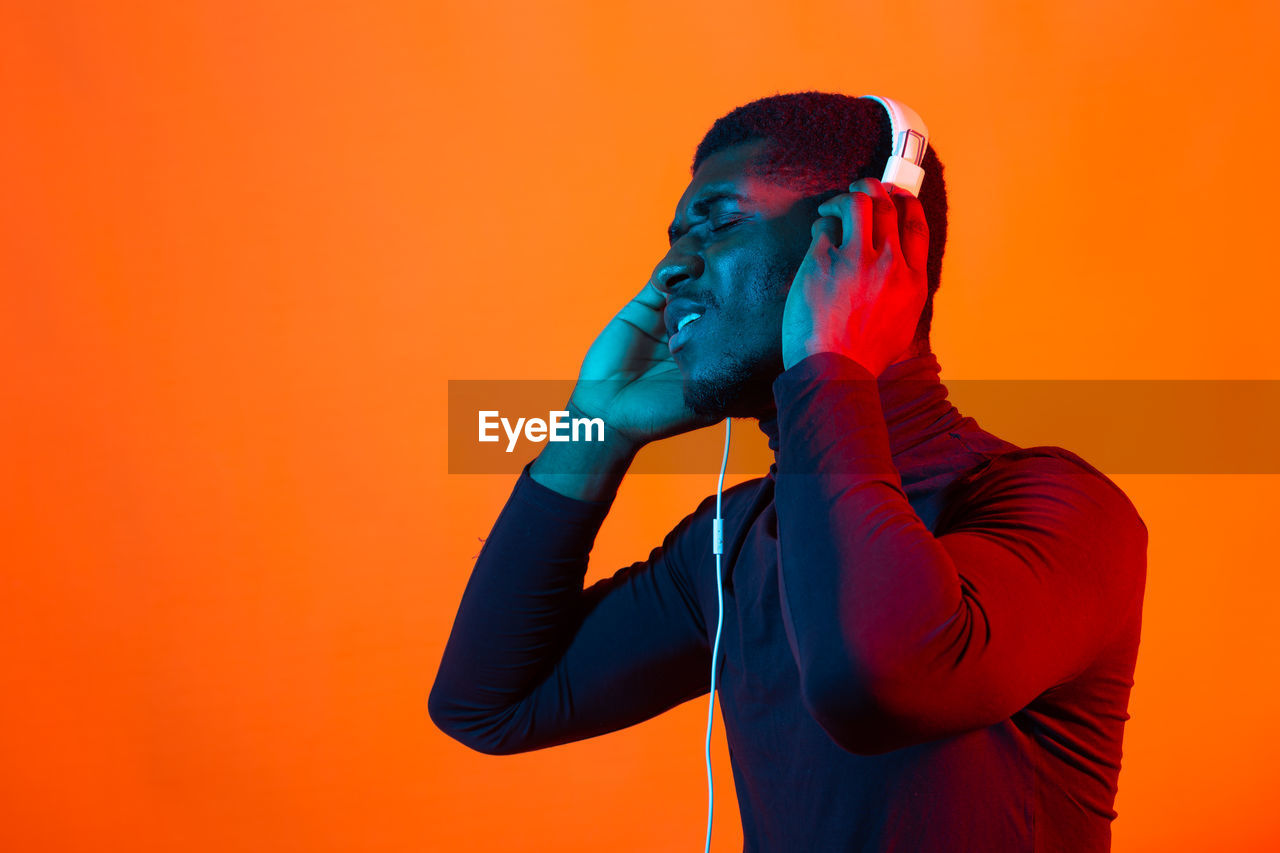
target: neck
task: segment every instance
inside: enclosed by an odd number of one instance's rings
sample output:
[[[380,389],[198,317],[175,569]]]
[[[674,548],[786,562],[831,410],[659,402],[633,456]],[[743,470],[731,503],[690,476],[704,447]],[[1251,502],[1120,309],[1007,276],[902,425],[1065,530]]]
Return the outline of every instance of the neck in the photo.
[[[947,390],[940,380],[940,367],[936,357],[926,343],[912,348],[907,356],[888,366],[877,380],[882,410],[889,433],[891,451],[895,459],[933,437],[954,427],[961,419],[961,414],[947,401]],[[772,409],[759,417],[760,427],[768,436],[770,446],[776,455],[778,448],[777,409]]]

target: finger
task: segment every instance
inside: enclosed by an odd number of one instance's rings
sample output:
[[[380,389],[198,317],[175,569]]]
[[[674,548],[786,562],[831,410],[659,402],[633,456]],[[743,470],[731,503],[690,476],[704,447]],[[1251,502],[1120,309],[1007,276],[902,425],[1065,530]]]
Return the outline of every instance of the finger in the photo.
[[[827,215],[816,219],[811,227],[811,234],[812,240],[809,253],[814,254],[827,251],[839,247],[844,225],[839,217]]]
[[[825,201],[818,207],[819,219],[814,221],[811,231],[812,236],[816,238],[819,232],[819,227],[827,232],[832,247],[840,247],[846,236],[852,234],[852,224],[850,219],[849,198],[848,194],[839,194]],[[835,227],[834,232],[830,231],[833,223]],[[830,221],[823,224],[824,218]]]
[[[664,343],[666,339],[664,312],[666,301],[650,280],[616,315],[618,319],[642,332],[647,336]]]
[[[657,288],[652,277],[650,278],[633,299],[632,301],[637,302],[645,307],[660,311],[665,308],[666,298]]]
[[[879,252],[886,248],[896,254],[900,251],[898,235],[898,210],[886,186],[878,180],[871,178],[862,178],[850,186],[850,191],[864,193],[871,198],[871,245],[874,251]]]
[[[842,249],[852,249],[859,252],[865,251],[871,246],[870,237],[871,214],[870,197],[860,192],[837,195],[820,205],[818,210],[820,214],[838,219],[841,225],[841,234],[833,241],[834,245]]]
[[[894,192],[893,198],[898,210],[900,244],[904,258],[911,269],[922,271],[927,269],[930,236],[928,222],[921,203],[916,197],[904,191]]]

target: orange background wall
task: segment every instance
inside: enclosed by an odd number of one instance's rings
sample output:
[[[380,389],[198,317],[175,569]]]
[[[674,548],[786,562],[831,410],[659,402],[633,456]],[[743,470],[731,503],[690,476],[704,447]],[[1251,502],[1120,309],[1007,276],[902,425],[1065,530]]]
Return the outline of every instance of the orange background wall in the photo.
[[[593,334],[649,275],[697,140],[716,116],[761,94],[809,88],[892,94],[925,116],[949,173],[953,225],[933,334],[945,378],[1277,378],[1275,241],[1276,19],[1273,3],[829,3],[476,3],[299,3],[225,1],[145,4],[6,3],[0,14],[0,524],[0,849],[18,851],[690,850],[703,842],[702,701],[612,736],[509,759],[472,754],[434,730],[425,701],[472,560],[515,478],[447,475],[443,422],[448,378],[572,378]],[[1275,850],[1277,738],[1275,476],[1117,476],[1151,529],[1146,616],[1114,826],[1116,851]],[[705,475],[631,478],[601,535],[590,580],[640,557],[715,484]],[[717,851],[741,849],[723,733],[717,722]]]

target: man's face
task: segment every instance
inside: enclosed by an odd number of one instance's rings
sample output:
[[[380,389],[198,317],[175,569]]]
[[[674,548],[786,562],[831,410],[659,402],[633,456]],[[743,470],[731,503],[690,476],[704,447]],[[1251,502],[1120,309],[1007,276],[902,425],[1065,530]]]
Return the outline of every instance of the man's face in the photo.
[[[761,416],[773,410],[771,383],[782,370],[781,329],[787,291],[811,240],[810,228],[822,197],[806,197],[800,192],[747,173],[751,164],[767,150],[765,141],[752,141],[720,151],[704,160],[679,202],[670,231],[671,249],[654,270],[654,286],[667,297],[666,316],[669,332],[687,315],[694,312],[702,315],[673,336],[668,345],[683,377],[685,402],[698,413],[713,416]]]

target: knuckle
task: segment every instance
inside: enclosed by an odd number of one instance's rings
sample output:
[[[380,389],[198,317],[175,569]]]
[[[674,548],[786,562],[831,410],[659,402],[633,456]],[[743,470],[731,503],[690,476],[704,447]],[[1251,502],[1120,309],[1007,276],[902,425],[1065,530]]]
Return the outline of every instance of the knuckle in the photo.
[[[892,214],[896,216],[897,212],[897,208],[893,201],[888,197],[874,196],[872,200],[873,209],[876,214],[885,215]]]
[[[811,227],[811,234],[816,237],[822,234],[830,234],[840,222],[831,216],[822,216],[814,221]]]
[[[907,220],[905,224],[906,230],[915,235],[927,238],[929,234],[928,222],[923,218],[912,217]]]

